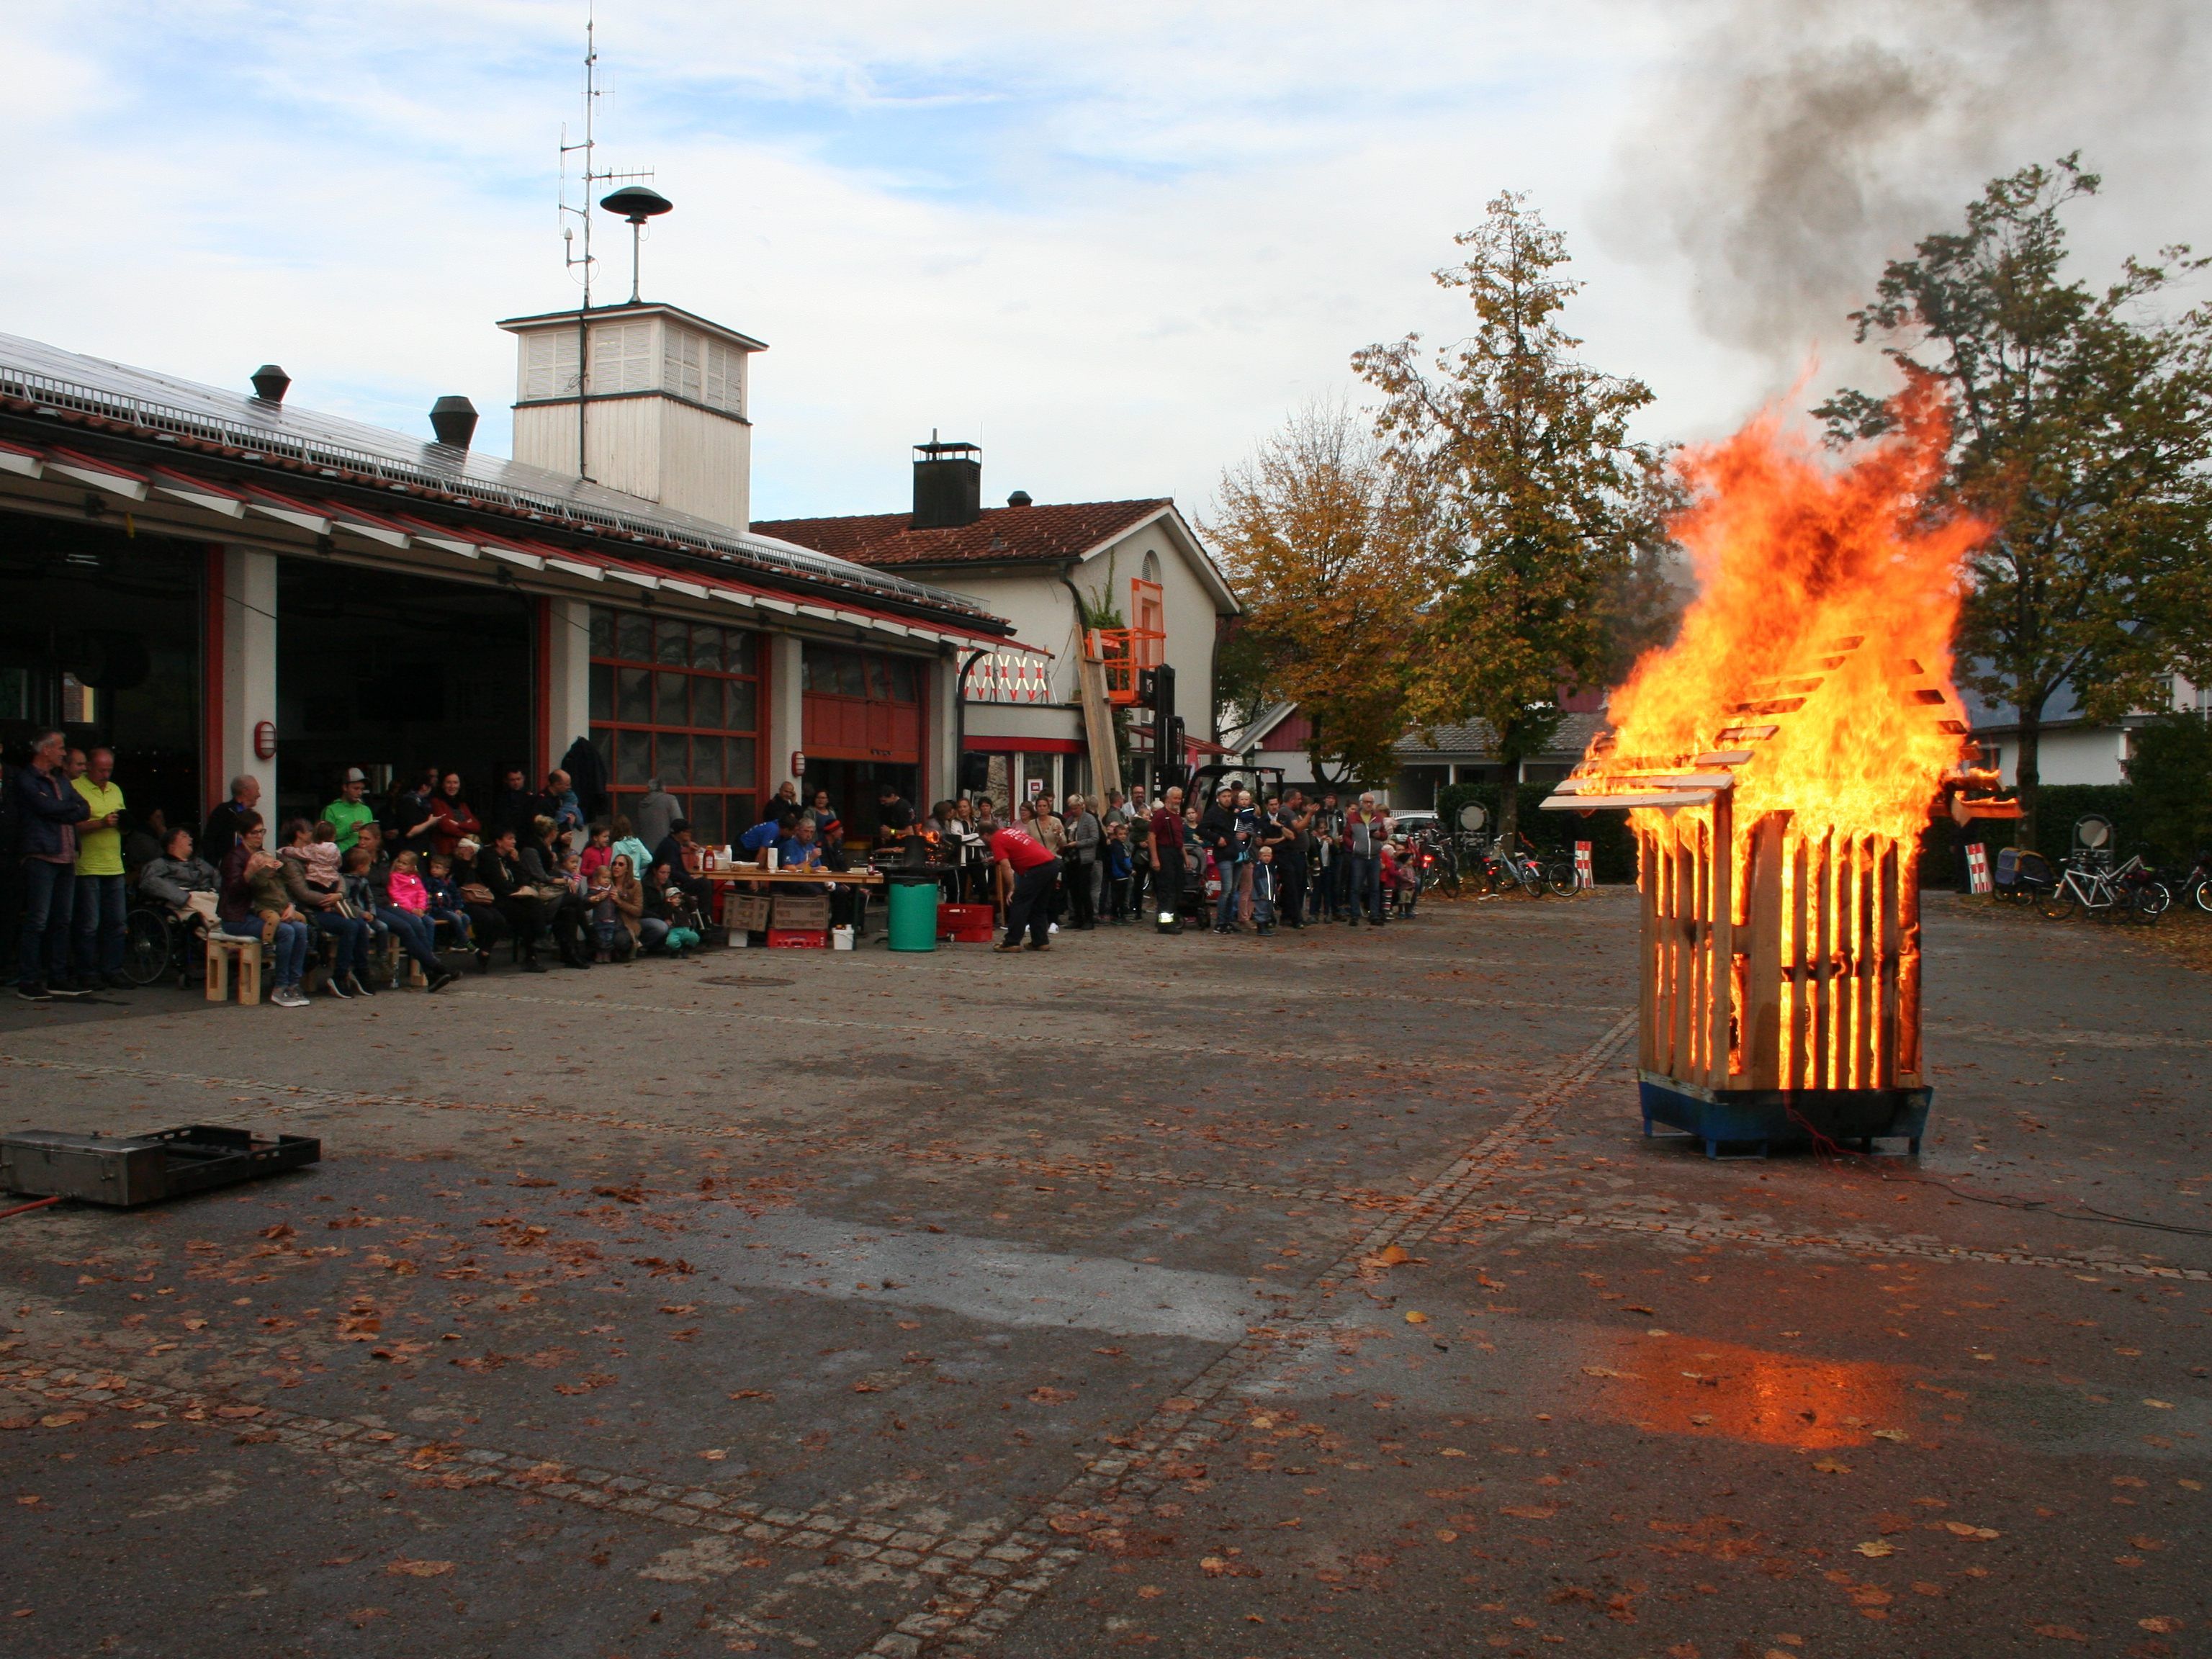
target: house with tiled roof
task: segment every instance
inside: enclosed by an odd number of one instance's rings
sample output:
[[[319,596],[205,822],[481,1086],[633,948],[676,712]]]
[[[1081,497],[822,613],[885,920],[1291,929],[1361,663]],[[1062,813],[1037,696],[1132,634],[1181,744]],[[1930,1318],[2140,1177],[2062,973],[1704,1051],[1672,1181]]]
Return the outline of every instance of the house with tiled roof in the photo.
[[[1359,785],[1385,788],[1389,805],[1401,809],[1432,809],[1442,789],[1453,784],[1501,782],[1507,770],[1490,724],[1477,720],[1424,732],[1410,728],[1394,744],[1395,768],[1389,778],[1358,779]],[[1251,720],[1224,736],[1224,743],[1236,759],[1257,767],[1282,769],[1285,785],[1314,789],[1348,781],[1339,777],[1318,778],[1310,755],[1312,724],[1294,702],[1280,702],[1261,709]],[[1547,785],[1567,776],[1606,722],[1604,693],[1582,692],[1563,696],[1561,718],[1541,752],[1520,760],[1516,775],[1522,783]]]
[[[1001,507],[982,506],[981,453],[975,445],[934,441],[917,447],[908,511],[756,522],[754,532],[854,564],[958,593],[1011,624],[1014,638],[1049,657],[980,647],[962,656],[958,716],[968,787],[1002,801],[1012,794],[1102,789],[1112,780],[1153,787],[1164,754],[1176,766],[1213,751],[1214,650],[1219,619],[1237,613],[1237,601],[1197,535],[1170,498],[1042,504],[1018,489]],[[1141,689],[1146,670],[1170,668],[1183,743],[1163,742]],[[1096,752],[1109,742],[1115,751],[1109,762]]]

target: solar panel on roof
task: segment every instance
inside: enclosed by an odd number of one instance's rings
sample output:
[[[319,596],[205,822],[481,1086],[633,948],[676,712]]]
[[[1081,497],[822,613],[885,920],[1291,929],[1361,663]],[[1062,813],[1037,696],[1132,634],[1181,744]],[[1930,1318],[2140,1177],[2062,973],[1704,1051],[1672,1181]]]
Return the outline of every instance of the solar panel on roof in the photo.
[[[447,489],[463,489],[564,519],[670,538],[759,564],[915,599],[972,615],[982,614],[971,599],[773,538],[756,538],[611,489],[494,455],[424,442],[364,422],[223,391],[174,376],[65,350],[34,341],[0,333],[0,392],[132,422],[158,430],[173,430],[343,470],[404,475]]]

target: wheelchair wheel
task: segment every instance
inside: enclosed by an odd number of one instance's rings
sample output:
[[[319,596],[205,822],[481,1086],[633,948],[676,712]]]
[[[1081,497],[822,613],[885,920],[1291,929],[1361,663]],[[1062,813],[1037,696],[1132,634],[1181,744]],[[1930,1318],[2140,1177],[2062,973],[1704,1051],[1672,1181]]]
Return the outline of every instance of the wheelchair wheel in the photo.
[[[173,951],[171,921],[164,913],[144,908],[130,910],[126,917],[122,974],[132,985],[143,988],[155,983],[171,969]]]

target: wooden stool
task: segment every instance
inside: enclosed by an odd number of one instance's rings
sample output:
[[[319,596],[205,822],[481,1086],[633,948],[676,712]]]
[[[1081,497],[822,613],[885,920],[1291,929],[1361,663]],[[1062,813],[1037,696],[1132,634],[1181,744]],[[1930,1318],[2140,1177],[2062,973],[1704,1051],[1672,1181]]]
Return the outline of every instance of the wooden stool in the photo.
[[[205,939],[205,997],[209,1000],[220,1002],[228,1000],[232,965],[235,962],[238,999],[241,1004],[256,1005],[260,1001],[262,947],[259,937],[241,937],[211,929]]]
[[[396,935],[388,935],[386,940],[386,954],[389,981],[395,988],[400,982],[400,965],[403,959],[403,946]],[[428,976],[420,963],[410,956],[404,957],[407,969],[406,981],[410,987],[422,988],[428,984]]]

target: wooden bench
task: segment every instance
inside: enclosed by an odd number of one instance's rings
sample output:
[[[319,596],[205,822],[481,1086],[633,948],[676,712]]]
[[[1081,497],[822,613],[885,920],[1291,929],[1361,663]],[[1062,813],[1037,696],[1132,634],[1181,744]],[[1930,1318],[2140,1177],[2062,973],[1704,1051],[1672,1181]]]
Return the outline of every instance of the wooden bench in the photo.
[[[262,942],[258,936],[238,936],[211,929],[205,939],[205,995],[208,1001],[228,1001],[234,962],[238,1000],[242,1004],[257,1005],[261,998]]]

